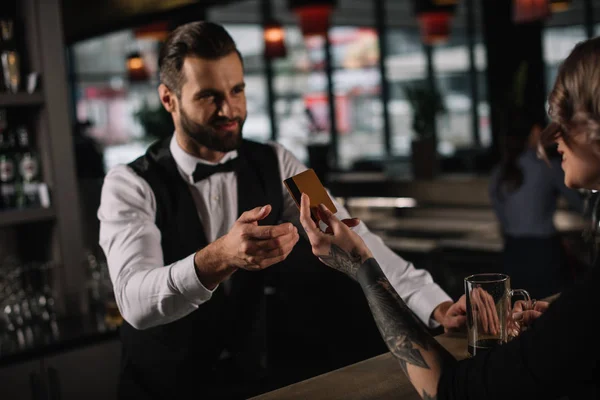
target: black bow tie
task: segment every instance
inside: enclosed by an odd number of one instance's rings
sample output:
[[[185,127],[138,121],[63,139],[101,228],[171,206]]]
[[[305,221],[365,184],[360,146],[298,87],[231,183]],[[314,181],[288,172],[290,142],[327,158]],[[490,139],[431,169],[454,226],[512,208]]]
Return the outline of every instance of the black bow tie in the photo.
[[[230,172],[234,171],[237,164],[238,164],[239,158],[237,157],[227,161],[227,162],[214,165],[211,165],[200,163],[197,164],[195,170],[192,175],[195,183],[206,178],[215,173],[224,172]]]

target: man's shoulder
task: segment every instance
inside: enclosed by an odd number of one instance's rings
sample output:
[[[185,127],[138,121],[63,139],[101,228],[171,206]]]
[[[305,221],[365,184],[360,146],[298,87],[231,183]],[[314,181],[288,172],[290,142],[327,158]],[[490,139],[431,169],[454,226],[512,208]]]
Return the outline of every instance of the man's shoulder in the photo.
[[[135,215],[132,213],[143,213],[138,215],[144,215],[151,212],[154,202],[154,195],[151,189],[145,181],[141,178],[126,164],[119,164],[110,168],[105,177],[101,192],[101,200],[98,212],[98,216],[101,222],[114,221],[119,219],[126,215]]]
[[[158,160],[166,156],[171,157],[169,148],[170,138],[166,139],[158,140],[150,144],[144,154],[141,155],[132,161],[126,164],[130,168],[136,173],[141,176],[145,174],[154,165],[158,165]]]
[[[146,152],[135,159],[124,165],[129,169],[137,174],[139,174],[143,171],[149,168],[152,160],[148,153],[149,149]]]
[[[121,164],[113,165],[107,172],[104,178],[105,185],[108,182],[129,182],[136,181],[140,179],[140,177],[130,165],[132,163],[126,164]]]

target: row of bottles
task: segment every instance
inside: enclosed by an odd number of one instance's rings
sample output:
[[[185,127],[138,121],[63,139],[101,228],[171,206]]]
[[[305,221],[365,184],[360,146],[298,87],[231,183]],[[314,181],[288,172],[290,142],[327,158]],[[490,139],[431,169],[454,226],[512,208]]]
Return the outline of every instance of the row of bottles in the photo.
[[[11,127],[8,123],[6,110],[0,109],[0,210],[45,207],[49,207],[49,201],[47,187],[41,180],[41,171],[39,159],[32,142],[32,136],[26,125],[16,125]]]
[[[23,55],[22,26],[19,21],[11,10],[10,4],[0,14],[0,65],[2,68],[2,74],[0,81],[0,92],[16,93],[25,90],[23,72]],[[32,92],[35,88],[36,82],[27,82],[27,91]],[[28,81],[35,81],[35,74],[28,77]]]
[[[19,29],[13,16],[0,16],[0,64],[2,68],[2,78],[0,81],[0,91],[5,91],[15,93],[22,89],[21,68],[21,53],[18,48],[16,29]]]

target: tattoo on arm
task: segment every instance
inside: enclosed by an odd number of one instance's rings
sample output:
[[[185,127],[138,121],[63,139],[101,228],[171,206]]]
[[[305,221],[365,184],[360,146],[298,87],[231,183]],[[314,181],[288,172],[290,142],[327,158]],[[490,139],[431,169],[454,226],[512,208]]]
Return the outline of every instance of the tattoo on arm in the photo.
[[[407,364],[414,365],[423,368],[429,368],[422,355],[421,350],[414,345],[426,350],[430,349],[427,341],[428,333],[422,327],[420,323],[401,299],[386,278],[379,277],[375,282],[367,286],[366,297],[378,327],[390,351],[399,361],[403,370],[407,374]]]
[[[391,285],[374,259],[369,259],[362,264],[357,274],[357,279],[363,289],[373,316],[384,341],[392,354],[399,362],[402,369],[423,399],[437,399],[437,386],[443,368],[457,361],[430,335],[428,330],[409,308]]]
[[[319,257],[323,263],[354,278],[355,278],[358,270],[361,266],[361,256],[357,254],[347,252],[335,244],[331,244],[329,254],[320,256]]]

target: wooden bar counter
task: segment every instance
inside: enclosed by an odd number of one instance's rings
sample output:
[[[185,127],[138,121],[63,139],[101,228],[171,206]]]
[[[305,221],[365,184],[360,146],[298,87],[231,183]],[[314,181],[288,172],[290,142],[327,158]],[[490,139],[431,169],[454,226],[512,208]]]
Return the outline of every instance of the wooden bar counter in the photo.
[[[296,400],[302,399],[321,400],[384,399],[409,400],[420,400],[419,396],[408,379],[407,379],[398,362],[389,352],[367,360],[318,376],[255,397],[250,400]],[[465,334],[443,334],[436,337],[439,342],[458,359],[467,358],[467,340]]]

